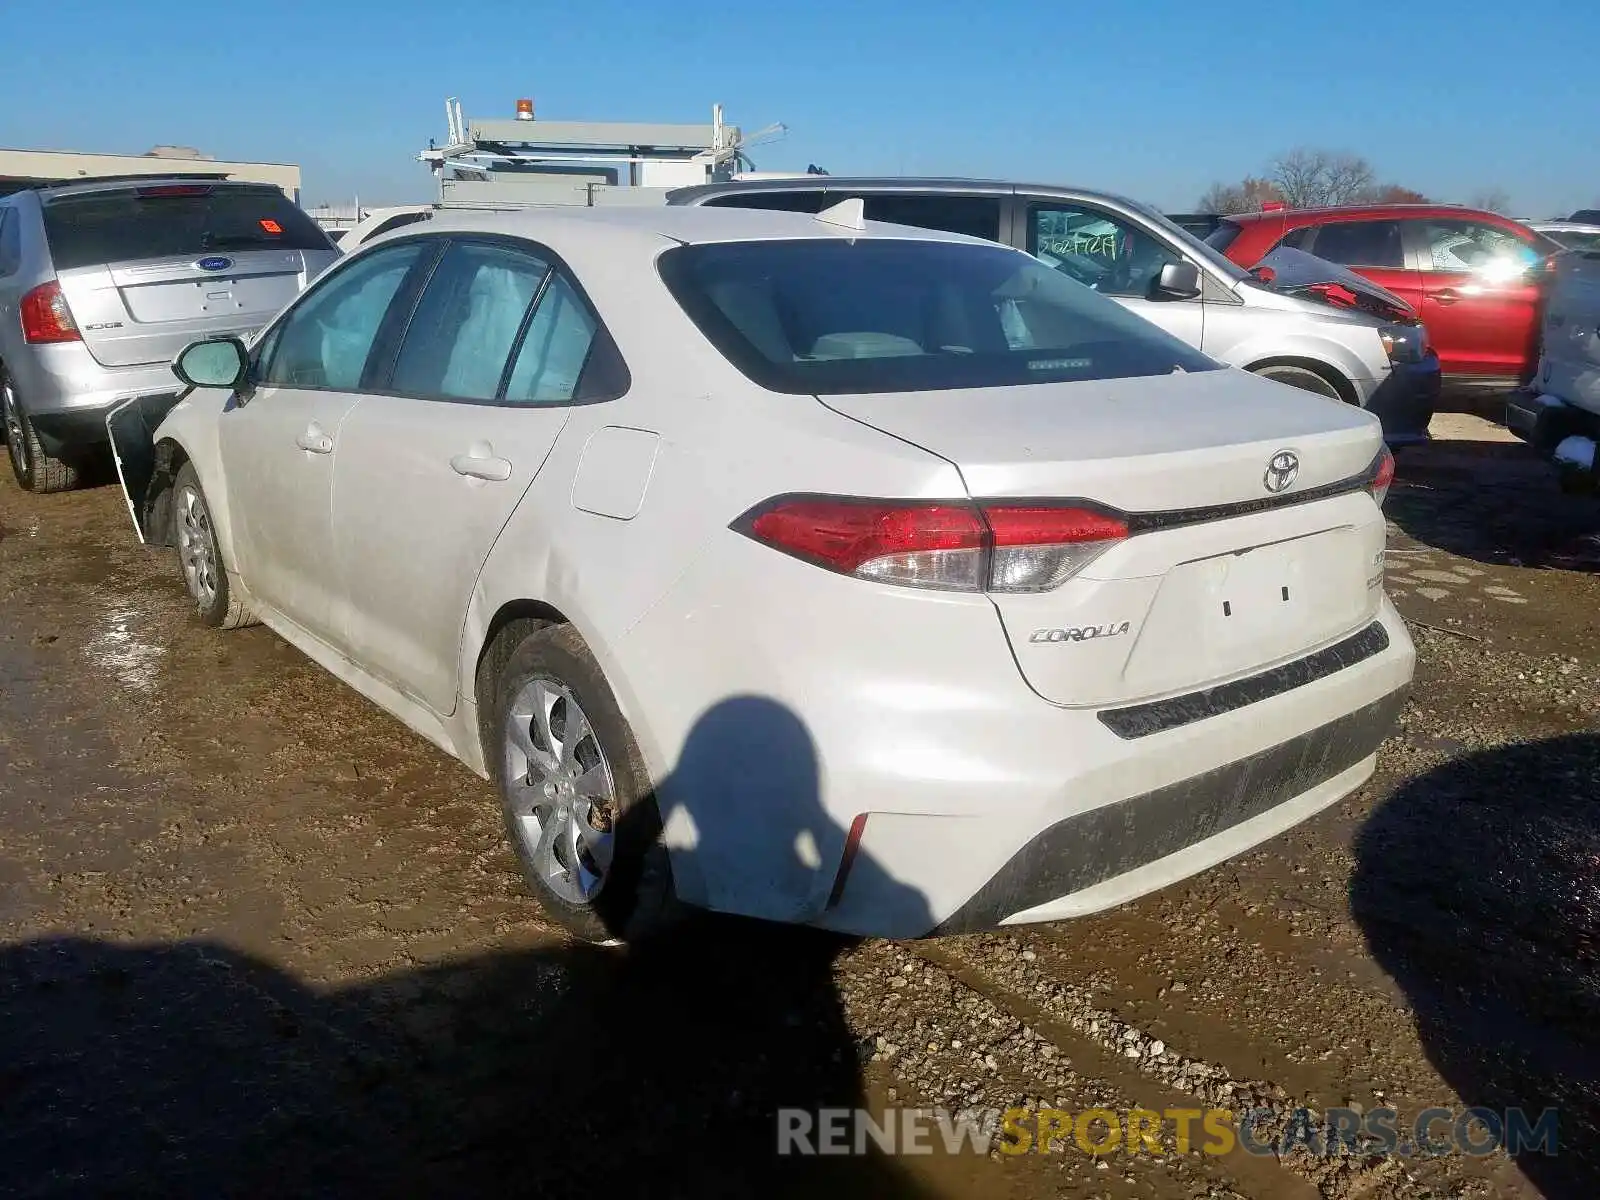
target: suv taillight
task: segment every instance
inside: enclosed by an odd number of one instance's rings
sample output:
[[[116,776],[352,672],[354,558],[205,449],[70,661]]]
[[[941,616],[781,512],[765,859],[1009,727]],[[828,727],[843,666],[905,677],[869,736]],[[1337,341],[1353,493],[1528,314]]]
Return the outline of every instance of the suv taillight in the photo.
[[[61,343],[81,340],[81,335],[58,282],[53,280],[32,289],[24,295],[20,303],[20,321],[25,342],[33,344]]]
[[[1391,451],[1385,446],[1372,467],[1368,489],[1380,506],[1384,503],[1386,496],[1395,476],[1395,460]]]
[[[1129,533],[1126,521],[1114,514],[1083,506],[1040,504],[970,504],[790,496],[766,501],[735,522],[733,528],[788,554],[839,573],[897,585],[948,590],[1020,593],[1049,591],[1067,580]]]

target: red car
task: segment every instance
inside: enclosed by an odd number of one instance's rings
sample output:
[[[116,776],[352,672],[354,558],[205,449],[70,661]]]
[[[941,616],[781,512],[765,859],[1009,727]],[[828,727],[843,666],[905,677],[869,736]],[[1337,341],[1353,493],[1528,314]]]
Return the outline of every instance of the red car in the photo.
[[[1331,208],[1283,210],[1228,216],[1205,240],[1240,266],[1250,269],[1275,247],[1287,245],[1346,266],[1406,300],[1423,319],[1447,384],[1509,388],[1530,377],[1537,363],[1542,302],[1548,261],[1563,248],[1552,240],[1515,221],[1490,212],[1449,205],[1372,205]]]

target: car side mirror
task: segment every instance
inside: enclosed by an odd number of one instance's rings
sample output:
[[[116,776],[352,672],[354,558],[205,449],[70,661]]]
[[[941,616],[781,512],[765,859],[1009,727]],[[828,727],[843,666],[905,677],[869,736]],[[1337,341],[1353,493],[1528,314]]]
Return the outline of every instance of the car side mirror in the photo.
[[[243,343],[237,336],[193,342],[184,348],[173,361],[172,370],[179,380],[192,387],[238,389],[244,384],[249,368],[249,356]]]
[[[1150,300],[1186,300],[1201,296],[1202,286],[1199,269],[1195,264],[1187,262],[1165,263],[1151,288]]]

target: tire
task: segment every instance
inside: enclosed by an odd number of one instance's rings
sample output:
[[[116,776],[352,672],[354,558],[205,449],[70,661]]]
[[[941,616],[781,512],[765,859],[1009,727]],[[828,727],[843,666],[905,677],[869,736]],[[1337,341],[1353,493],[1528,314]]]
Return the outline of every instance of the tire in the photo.
[[[1268,364],[1251,369],[1259,376],[1318,394],[1333,400],[1348,402],[1346,397],[1335,383],[1322,374],[1309,368],[1290,364]]]
[[[185,462],[174,482],[171,496],[172,512],[171,525],[185,587],[196,606],[202,623],[215,628],[232,629],[254,623],[255,616],[242,601],[233,594],[206,498],[192,464]]]
[[[50,455],[44,448],[16,393],[11,377],[0,367],[0,422],[4,426],[10,464],[18,483],[24,490],[37,494],[46,494],[71,490],[77,486],[80,472],[77,464]]]
[[[569,624],[537,626],[512,645],[492,681],[492,718],[486,725],[485,755],[500,793],[507,832],[527,883],[548,917],[581,939],[602,944],[643,941],[671,924],[675,913],[670,870],[651,782],[634,738],[596,661]]]

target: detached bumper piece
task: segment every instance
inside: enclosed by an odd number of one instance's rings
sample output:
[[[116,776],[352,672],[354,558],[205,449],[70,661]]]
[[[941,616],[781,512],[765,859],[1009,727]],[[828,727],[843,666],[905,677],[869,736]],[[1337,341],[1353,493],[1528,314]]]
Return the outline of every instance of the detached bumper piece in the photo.
[[[1066,818],[1041,832],[1013,856],[967,903],[933,932],[940,935],[993,927],[1011,916],[1106,881],[1177,852],[1290,801],[1360,763],[1374,753],[1395,724],[1409,691],[1404,687],[1326,725],[1235,762],[1163,788]]]

